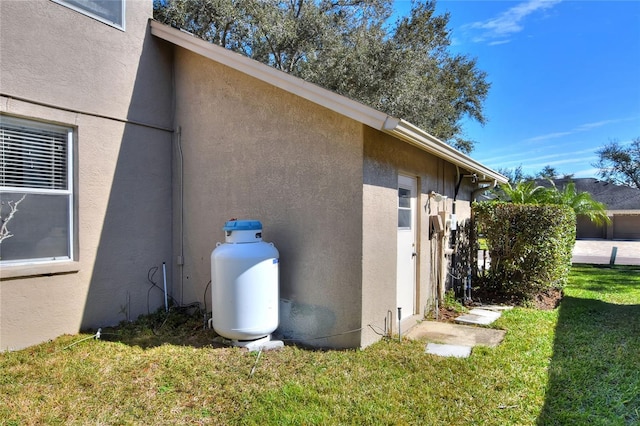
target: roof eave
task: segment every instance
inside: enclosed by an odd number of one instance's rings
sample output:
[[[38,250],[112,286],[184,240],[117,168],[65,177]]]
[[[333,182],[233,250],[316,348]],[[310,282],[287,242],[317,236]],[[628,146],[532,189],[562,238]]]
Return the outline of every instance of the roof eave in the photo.
[[[308,82],[290,75],[267,65],[237,53],[212,44],[185,31],[174,28],[151,19],[151,34],[169,42],[229,67],[296,95],[374,128],[380,129],[388,116],[384,113]]]
[[[488,179],[503,183],[507,182],[507,178],[465,155],[421,129],[403,120],[392,117],[380,111],[301,79],[295,77],[264,64],[201,39],[185,31],[174,28],[151,19],[150,26],[152,35],[255,78],[324,107],[373,128],[384,132],[455,164],[471,172],[478,174],[481,179]]]
[[[414,125],[404,120],[392,119],[388,119],[382,130],[398,138],[423,150],[429,152],[471,172],[477,173],[480,180],[494,180],[498,183],[504,183],[508,182],[508,178],[497,172],[489,168]]]

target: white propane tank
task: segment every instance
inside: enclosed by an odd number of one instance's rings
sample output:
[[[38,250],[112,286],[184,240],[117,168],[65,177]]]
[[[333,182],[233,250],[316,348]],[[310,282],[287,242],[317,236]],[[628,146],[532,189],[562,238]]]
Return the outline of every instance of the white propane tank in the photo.
[[[211,268],[212,326],[219,335],[232,340],[243,341],[260,339],[271,334],[278,326],[279,316],[278,312],[279,294],[279,253],[273,244],[262,241],[262,223],[256,220],[232,220],[225,223],[225,244],[218,243],[211,255]]]

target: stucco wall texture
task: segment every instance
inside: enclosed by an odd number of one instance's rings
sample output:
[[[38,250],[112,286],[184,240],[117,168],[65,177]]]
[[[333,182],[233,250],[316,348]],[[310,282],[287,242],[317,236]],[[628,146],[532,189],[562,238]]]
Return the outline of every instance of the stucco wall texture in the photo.
[[[184,301],[200,300],[210,277],[210,254],[216,243],[224,241],[223,224],[232,218],[261,220],[264,226],[263,239],[274,243],[280,252],[280,296],[283,302],[280,329],[284,336],[304,340],[310,344],[322,346],[352,347],[360,344],[357,332],[329,340],[315,338],[358,328],[360,323],[362,260],[362,125],[331,111],[182,49],[176,47],[176,124],[180,129],[184,180],[178,189],[183,191],[183,198],[176,194],[174,200],[184,199],[184,206],[173,205],[184,214],[184,266],[176,277],[176,282],[182,282]]]
[[[395,331],[395,314],[387,325],[387,314],[396,310],[396,285],[398,174],[418,179],[418,218],[416,300],[413,312],[404,314],[404,331],[428,310],[434,295],[428,213],[450,208],[459,170],[437,157],[347,117],[150,35],[147,20],[152,14],[152,2],[128,1],[125,32],[48,0],[0,1],[0,113],[65,125],[74,129],[76,181],[75,197],[77,256],[73,262],[1,268],[0,273],[0,350],[17,349],[84,328],[111,325],[161,307],[164,299],[159,291],[149,292],[148,271],[166,261],[171,295],[180,304],[199,302],[210,308],[210,255],[217,242],[224,242],[223,224],[231,218],[261,220],[264,241],[273,242],[280,252],[280,337],[312,346],[361,347],[374,343],[385,326]],[[458,197],[458,221],[468,217],[471,186],[465,179]],[[449,196],[449,201],[436,205],[429,201],[430,190]]]
[[[429,214],[436,214],[440,211],[452,212],[452,206],[458,174],[461,170],[437,157],[371,128],[365,128],[364,139],[363,188],[363,236],[362,345],[366,346],[379,339],[379,332],[386,326],[397,333],[396,288],[398,174],[416,177],[418,183],[416,246],[416,304],[413,312],[402,312],[402,329],[406,330],[424,317],[433,306],[435,293],[431,259],[432,250],[437,248],[435,240],[430,240],[429,229]],[[468,183],[460,186],[456,207],[457,220],[461,222],[470,217],[470,187]],[[448,196],[448,201],[440,203],[431,202],[428,194],[432,191]],[[392,315],[392,324],[384,324],[389,311]]]
[[[351,347],[368,345],[379,339],[378,331],[384,328],[388,311],[395,312],[396,302],[397,189],[399,172],[417,177],[419,184],[419,253],[415,311],[403,316],[405,326],[414,324],[433,300],[430,271],[430,249],[427,214],[424,210],[431,189],[453,198],[457,173],[455,167],[436,157],[371,128],[183,49],[176,47],[176,125],[179,130],[179,163],[174,166],[184,178],[174,189],[174,212],[184,215],[174,228],[176,256],[184,255],[184,265],[176,270],[174,280],[181,289],[183,304],[210,297],[206,290],[210,277],[210,254],[216,243],[224,241],[223,223],[232,218],[261,220],[264,226],[263,236],[280,250],[281,322],[277,334],[313,346]],[[466,208],[458,208],[461,221],[469,211],[467,194]],[[451,212],[451,200],[446,204]]]
[[[127,2],[127,32],[117,29],[50,1],[1,1],[0,6],[0,113],[65,125],[74,129],[76,182],[75,203],[77,241],[75,262],[2,268],[0,274],[0,350],[18,349],[67,333],[75,333],[84,328],[111,325],[147,312],[148,269],[171,259],[171,81],[170,52],[147,35],[147,20],[152,12],[152,2]],[[160,307],[162,298],[152,294],[149,309]]]

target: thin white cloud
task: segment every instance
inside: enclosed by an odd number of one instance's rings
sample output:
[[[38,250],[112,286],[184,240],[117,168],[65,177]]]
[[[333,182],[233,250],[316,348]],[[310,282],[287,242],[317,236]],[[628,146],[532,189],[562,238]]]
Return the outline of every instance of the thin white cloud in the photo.
[[[630,120],[628,119],[612,119],[608,120],[603,120],[596,122],[582,124],[568,131],[563,131],[546,134],[529,138],[523,141],[527,143],[538,142],[546,140],[558,138],[592,130],[596,128],[602,127],[609,124],[617,123]]]
[[[580,170],[574,173],[573,174],[575,178],[586,178],[593,177],[597,176],[600,169],[594,168],[590,168],[588,169]]]
[[[535,174],[545,166],[558,167],[576,165],[582,165],[591,164],[598,159],[593,148],[574,151],[566,151],[566,148],[549,146],[544,151],[550,153],[545,155],[535,155],[537,152],[525,152],[517,154],[505,155],[500,158],[497,157],[489,158],[481,162],[495,168],[508,169],[514,169],[520,166],[525,173]],[[595,174],[592,171],[580,170],[586,176]]]
[[[589,123],[584,124],[577,127],[576,130],[579,131],[585,131],[604,126],[604,125],[611,124],[623,121],[626,121],[623,119],[616,119],[614,120],[605,120],[597,122]]]
[[[592,155],[596,150],[595,148],[591,148],[574,151],[567,151],[567,146],[554,145],[556,146],[548,146],[535,150],[523,151],[497,156],[492,156],[479,159],[480,163],[502,163],[519,164],[523,162],[537,162],[549,159],[557,159],[566,156],[570,156],[575,159],[577,155],[588,154]],[[543,155],[537,155],[541,152],[550,153]]]
[[[525,142],[540,142],[538,141],[553,139],[558,138],[570,135],[576,132],[572,131],[567,132],[556,132],[548,134],[538,136],[526,139]]]
[[[508,43],[512,35],[522,31],[524,28],[524,22],[527,17],[533,13],[551,8],[563,0],[529,0],[519,3],[514,6],[494,17],[484,21],[473,22],[464,26],[463,29],[469,31],[478,31],[481,33],[471,39],[475,42],[481,42],[490,41],[490,45],[495,45]]]
[[[553,166],[557,166],[561,165],[570,164],[581,163],[589,161],[593,161],[598,157],[594,156],[587,156],[585,157],[573,158],[563,159],[559,159],[554,161],[542,162],[533,164],[529,163],[527,165],[534,168],[541,168],[548,165]]]

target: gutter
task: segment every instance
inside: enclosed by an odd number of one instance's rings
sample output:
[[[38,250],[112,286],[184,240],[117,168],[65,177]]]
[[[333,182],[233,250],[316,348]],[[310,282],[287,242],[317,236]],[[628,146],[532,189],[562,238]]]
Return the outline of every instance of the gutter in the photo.
[[[388,117],[381,130],[391,135],[423,150],[438,156],[457,166],[464,168],[466,170],[477,173],[480,181],[493,181],[493,187],[498,183],[506,183],[509,179],[487,167],[463,153],[414,125],[404,120]]]
[[[493,189],[497,186],[498,181],[496,180],[492,180],[494,181],[482,181],[477,183],[480,184],[489,184],[486,186],[480,186],[473,190],[471,199],[472,201],[476,201],[476,199],[480,193]],[[502,182],[500,183],[504,183],[506,182]]]

